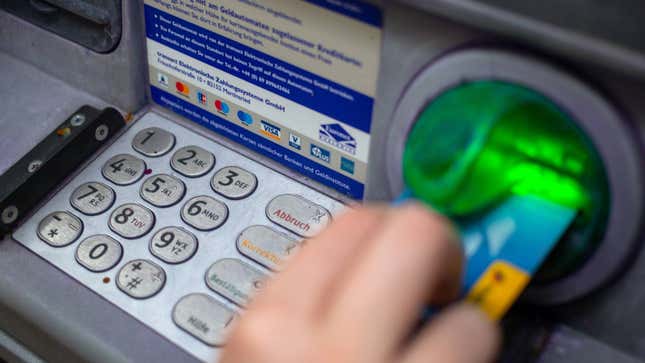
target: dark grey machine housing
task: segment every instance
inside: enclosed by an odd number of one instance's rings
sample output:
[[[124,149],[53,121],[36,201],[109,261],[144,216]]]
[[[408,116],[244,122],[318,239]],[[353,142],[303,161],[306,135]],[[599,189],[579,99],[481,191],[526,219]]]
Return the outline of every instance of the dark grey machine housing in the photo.
[[[410,96],[421,103],[432,98],[432,91],[418,86],[430,66],[449,55],[474,49],[498,49],[536,64],[535,73],[544,66],[586,88],[611,109],[613,136],[608,140],[600,124],[587,125],[599,145],[603,144],[616,175],[612,180],[612,192],[629,202],[615,206],[617,237],[606,242],[598,258],[616,262],[617,248],[624,251],[610,272],[599,267],[579,281],[572,275],[569,287],[593,283],[581,293],[560,299],[556,289],[541,294],[533,288],[505,321],[508,343],[501,360],[509,362],[608,362],[625,363],[645,360],[645,314],[641,314],[645,301],[645,255],[641,249],[644,212],[643,160],[645,136],[645,28],[634,23],[645,10],[645,5],[636,0],[607,5],[591,0],[529,2],[502,0],[471,1],[461,0],[409,0],[401,1],[375,1],[384,9],[385,23],[379,85],[374,114],[367,200],[392,200],[397,190],[390,177],[393,162],[387,160],[398,151],[389,142],[394,129],[402,130],[411,120],[400,107]],[[110,105],[131,113],[148,110],[142,9],[139,1],[121,1],[121,36],[113,51],[99,53],[0,10],[0,78],[5,86],[0,93],[0,125],[4,131],[0,169],[20,156],[83,103],[99,107]],[[0,356],[10,361],[41,361],[64,362],[195,361],[191,356],[10,239],[0,240]],[[528,69],[527,79],[536,76]],[[34,120],[29,123],[15,120]]]

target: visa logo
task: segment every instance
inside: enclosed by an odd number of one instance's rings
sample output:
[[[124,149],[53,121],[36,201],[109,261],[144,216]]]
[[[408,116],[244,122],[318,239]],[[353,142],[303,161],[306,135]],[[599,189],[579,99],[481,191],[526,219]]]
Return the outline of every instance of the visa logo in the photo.
[[[330,152],[324,149],[313,144],[311,144],[310,150],[310,154],[315,157],[327,163],[330,163]]]
[[[262,120],[260,125],[262,134],[276,141],[280,141],[281,139],[281,130],[280,128],[269,123],[263,120]]]

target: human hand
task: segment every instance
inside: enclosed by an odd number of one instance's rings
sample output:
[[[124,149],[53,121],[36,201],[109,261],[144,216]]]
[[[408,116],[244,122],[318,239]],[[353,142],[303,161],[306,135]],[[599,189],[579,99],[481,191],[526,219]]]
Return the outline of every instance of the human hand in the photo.
[[[367,207],[347,212],[318,236],[310,240],[284,271],[276,275],[250,304],[232,332],[222,356],[222,363],[415,363],[426,362],[449,363],[488,363],[495,358],[500,339],[497,327],[474,307],[461,302],[447,309],[436,316],[415,335],[411,334],[417,323],[423,307],[429,304],[438,305],[452,302],[461,290],[463,255],[457,235],[447,220],[419,205],[410,204],[399,208]]]

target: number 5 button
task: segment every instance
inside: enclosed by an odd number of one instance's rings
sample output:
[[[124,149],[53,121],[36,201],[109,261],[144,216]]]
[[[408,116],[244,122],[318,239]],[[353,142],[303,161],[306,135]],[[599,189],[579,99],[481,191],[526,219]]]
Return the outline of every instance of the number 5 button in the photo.
[[[211,187],[216,192],[227,198],[236,200],[246,198],[254,192],[257,186],[257,179],[255,175],[241,168],[233,166],[229,166],[221,169],[215,173],[211,181]]]
[[[187,177],[199,177],[209,172],[215,166],[215,158],[212,153],[200,147],[192,145],[184,147],[176,151],[173,155],[171,161],[171,167],[176,171]]]
[[[140,192],[141,197],[148,202],[157,207],[168,207],[177,203],[184,196],[186,188],[183,182],[176,178],[166,174],[157,174],[145,180],[141,187]]]
[[[84,267],[93,272],[104,272],[114,267],[121,259],[123,252],[121,244],[112,238],[106,235],[95,235],[87,238],[80,243],[76,251],[76,260]]]

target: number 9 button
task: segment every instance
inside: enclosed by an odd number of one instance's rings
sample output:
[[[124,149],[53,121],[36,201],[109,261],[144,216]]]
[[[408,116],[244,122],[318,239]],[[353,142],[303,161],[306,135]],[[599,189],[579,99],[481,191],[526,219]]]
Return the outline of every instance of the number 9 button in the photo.
[[[225,222],[228,217],[228,208],[225,204],[207,196],[197,196],[186,202],[182,208],[181,213],[181,218],[189,225],[201,231],[208,231],[213,230],[219,227]]]
[[[84,267],[93,272],[104,272],[114,267],[121,259],[123,252],[121,244],[112,238],[106,235],[95,235],[87,238],[80,243],[76,251],[76,260]]]
[[[196,252],[198,245],[196,237],[191,233],[182,228],[176,227],[167,227],[160,230],[152,237],[149,247],[152,254],[166,263],[177,264],[184,262],[191,258]]]
[[[183,182],[176,178],[166,174],[157,174],[145,180],[141,187],[140,192],[141,197],[148,202],[157,207],[168,207],[177,203],[184,196],[186,188]]]
[[[255,175],[241,168],[233,166],[229,166],[221,169],[215,173],[211,181],[211,187],[216,192],[227,198],[235,200],[246,198],[254,192],[257,186],[257,179]]]
[[[153,227],[155,222],[155,218],[153,212],[139,204],[129,203],[120,206],[113,211],[109,220],[109,225],[110,229],[124,238],[135,239],[147,234]]]

